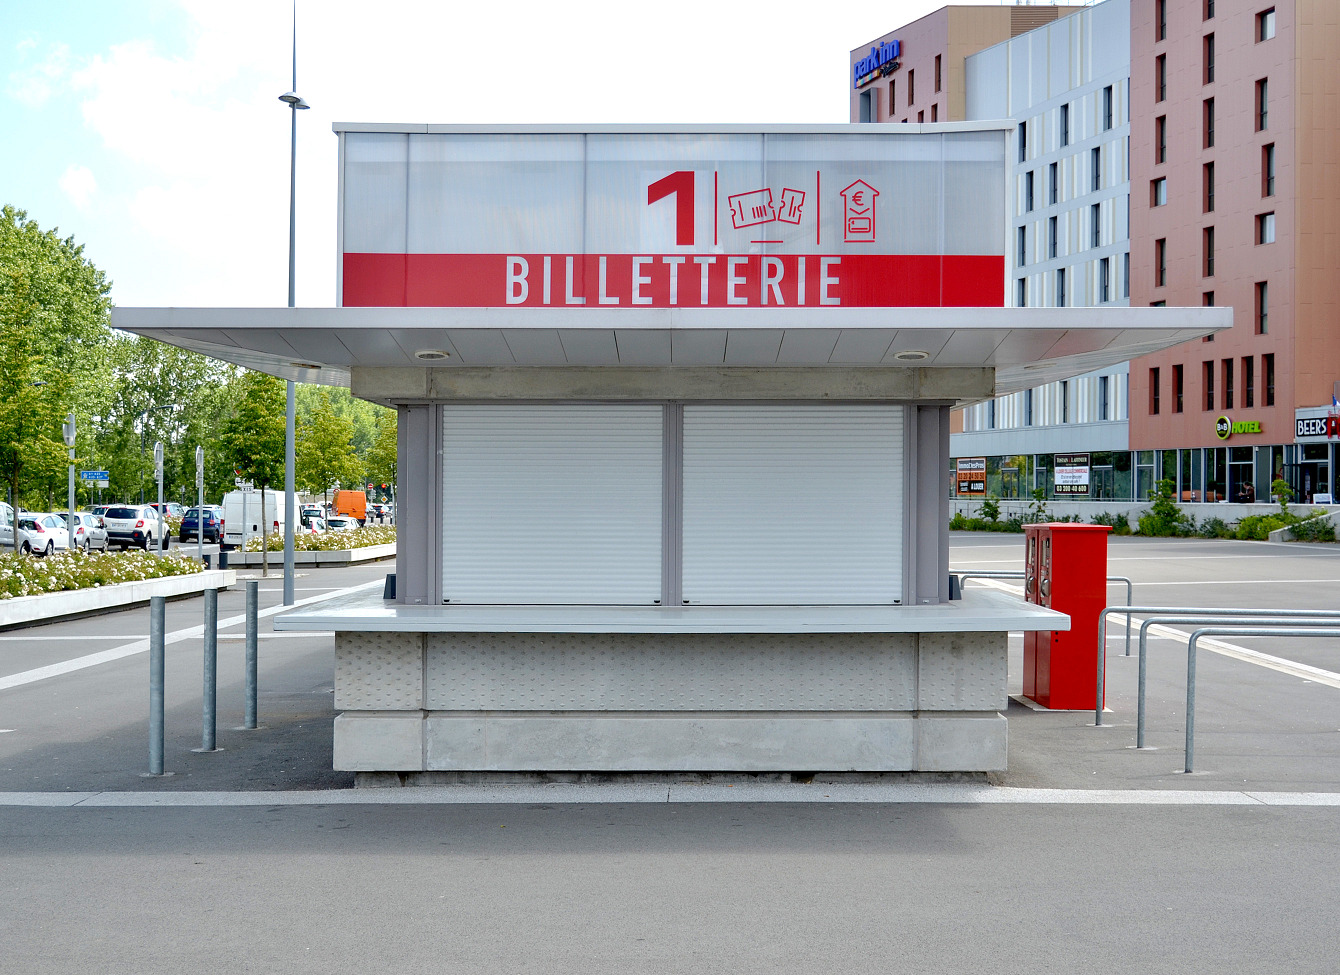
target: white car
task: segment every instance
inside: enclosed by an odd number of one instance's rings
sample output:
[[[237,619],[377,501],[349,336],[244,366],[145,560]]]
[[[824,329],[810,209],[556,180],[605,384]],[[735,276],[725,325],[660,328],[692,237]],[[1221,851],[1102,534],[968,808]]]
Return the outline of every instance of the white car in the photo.
[[[106,552],[109,546],[107,533],[102,524],[101,518],[88,512],[75,512],[75,519],[73,548],[87,552],[94,549]],[[64,512],[56,512],[55,517],[68,527],[67,517]]]
[[[333,531],[352,529],[360,527],[358,520],[356,518],[341,516],[332,516],[326,520],[326,526],[328,530]]]
[[[132,545],[148,551],[155,548],[158,537],[159,522],[157,511],[150,506],[126,505],[117,505],[109,508],[103,515],[103,524],[106,530],[108,545],[118,545],[122,550]],[[164,521],[164,531],[168,530]]]
[[[47,513],[21,512],[18,517],[19,541],[19,551],[26,554],[49,555],[58,550],[68,549],[69,543],[69,535],[65,522],[57,516]],[[8,543],[13,544],[11,534]]]

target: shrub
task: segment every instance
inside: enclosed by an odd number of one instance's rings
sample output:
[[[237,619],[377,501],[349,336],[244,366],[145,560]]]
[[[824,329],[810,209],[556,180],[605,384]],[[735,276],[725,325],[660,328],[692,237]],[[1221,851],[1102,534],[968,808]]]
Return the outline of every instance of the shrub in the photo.
[[[1181,510],[1173,497],[1175,486],[1173,480],[1165,479],[1159,481],[1155,489],[1150,492],[1151,507],[1139,516],[1138,525],[1139,534],[1146,536],[1161,537],[1187,537],[1195,531],[1194,520]]]
[[[991,522],[997,522],[1000,517],[999,497],[991,493],[983,502],[982,507],[982,517]]]
[[[1278,514],[1246,516],[1238,522],[1235,537],[1241,540],[1266,540],[1271,531],[1287,526],[1291,523],[1292,516]]]
[[[1201,537],[1208,538],[1217,538],[1228,539],[1237,537],[1235,529],[1222,519],[1217,517],[1208,518],[1196,528],[1196,534]]]
[[[1326,517],[1312,517],[1305,520],[1298,521],[1291,525],[1291,531],[1296,541],[1321,542],[1336,542],[1336,533],[1334,524]]]
[[[396,529],[392,526],[365,526],[357,528],[316,533],[295,533],[294,551],[340,551],[375,545],[392,544],[396,539]],[[270,552],[283,550],[284,543],[282,535],[271,535],[267,547]],[[259,553],[262,549],[262,539],[257,535],[247,540],[246,551]]]
[[[1120,513],[1115,515],[1105,512],[1094,516],[1091,523],[1095,525],[1102,525],[1112,527],[1114,535],[1130,535],[1131,531],[1127,515]]]
[[[1045,488],[1039,487],[1032,492],[1032,502],[1029,510],[1028,521],[1035,523],[1043,523],[1049,521],[1049,513],[1047,508]]]
[[[98,587],[120,583],[203,572],[203,565],[195,560],[145,553],[85,553],[75,550],[40,558],[24,555],[0,554],[0,599]]]

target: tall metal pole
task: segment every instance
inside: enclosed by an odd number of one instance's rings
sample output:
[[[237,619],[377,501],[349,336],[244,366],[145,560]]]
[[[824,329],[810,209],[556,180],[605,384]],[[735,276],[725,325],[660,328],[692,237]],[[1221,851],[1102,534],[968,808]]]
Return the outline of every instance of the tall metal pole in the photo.
[[[294,605],[295,422],[295,383],[289,379],[286,390],[284,559],[283,584],[283,606]],[[288,274],[288,307],[295,308],[296,192],[296,113],[302,100],[296,99],[290,103],[291,119],[291,152]],[[293,6],[292,92],[296,94],[296,0]]]

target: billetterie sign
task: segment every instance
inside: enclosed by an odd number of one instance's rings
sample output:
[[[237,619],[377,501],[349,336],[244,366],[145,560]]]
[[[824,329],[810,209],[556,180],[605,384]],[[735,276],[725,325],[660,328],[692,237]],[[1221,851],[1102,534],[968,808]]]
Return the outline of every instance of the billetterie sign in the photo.
[[[598,311],[645,308],[1001,306],[1004,292],[1004,136],[990,130],[903,136],[834,133],[610,133],[532,132],[497,134],[346,132],[342,157],[341,294],[344,306],[563,307]]]

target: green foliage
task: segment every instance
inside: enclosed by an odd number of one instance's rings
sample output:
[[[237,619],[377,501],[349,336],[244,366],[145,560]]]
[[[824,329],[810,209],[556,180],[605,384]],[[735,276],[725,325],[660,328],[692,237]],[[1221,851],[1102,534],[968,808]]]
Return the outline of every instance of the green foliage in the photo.
[[[1323,517],[1324,512],[1316,511],[1312,517],[1297,522],[1292,525],[1290,530],[1296,541],[1321,542],[1336,542],[1336,533],[1335,526],[1329,518]]]
[[[1240,540],[1267,540],[1270,532],[1289,525],[1293,516],[1277,514],[1269,515],[1255,515],[1247,516],[1239,520],[1236,528],[1235,537]]]
[[[258,486],[272,486],[283,482],[284,464],[286,401],[285,383],[276,378],[262,373],[247,371],[234,386],[237,399],[234,413],[225,423],[220,433],[220,444],[224,455],[235,470]]]
[[[7,205],[0,209],[0,476],[20,503],[50,501],[51,486],[58,476],[63,498],[68,459],[59,428],[67,412],[105,384],[104,346],[110,338],[108,284],[102,273],[83,257],[83,247],[51,230],[44,231],[22,211]]]
[[[1163,537],[1185,537],[1191,535],[1195,529],[1194,520],[1182,511],[1174,499],[1175,484],[1171,479],[1159,480],[1155,489],[1150,492],[1151,507],[1138,517],[1138,531],[1140,535]]]
[[[968,517],[956,512],[951,518],[950,525],[950,530],[959,531],[991,531],[998,532],[1019,533],[1023,532],[1023,519],[1017,516],[1002,520],[993,521],[985,518],[977,517]]]
[[[1237,537],[1236,529],[1219,517],[1210,517],[1196,527],[1196,535],[1205,538],[1214,538],[1229,539]]]
[[[394,412],[387,410],[378,418],[377,431],[373,444],[366,457],[367,473],[368,479],[376,484],[380,495],[380,484],[388,484],[388,490],[395,489],[398,471],[397,417]]]
[[[1295,496],[1295,492],[1293,490],[1285,480],[1278,478],[1272,481],[1270,489],[1272,494],[1276,497],[1280,505],[1281,514],[1287,517],[1289,515],[1288,504]]]
[[[295,481],[302,490],[325,495],[337,481],[346,486],[362,483],[364,465],[353,450],[354,422],[347,417],[337,414],[333,408],[329,390],[319,389],[314,407],[299,426],[295,451]]]
[[[392,526],[369,526],[315,533],[307,532],[295,534],[294,551],[341,551],[377,545],[394,544],[396,540],[396,529]],[[262,547],[262,538],[254,536],[247,541],[246,551],[260,551]]]
[[[983,518],[993,523],[997,522],[1000,517],[1000,512],[999,499],[995,494],[991,494],[983,501],[981,510]]]
[[[1030,503],[1028,521],[1034,523],[1043,523],[1049,521],[1049,514],[1047,506],[1046,492],[1045,488],[1040,487],[1033,489],[1031,505]]]
[[[1127,515],[1120,513],[1115,515],[1105,512],[1094,516],[1091,524],[1113,527],[1113,535],[1130,535],[1131,531]]]

